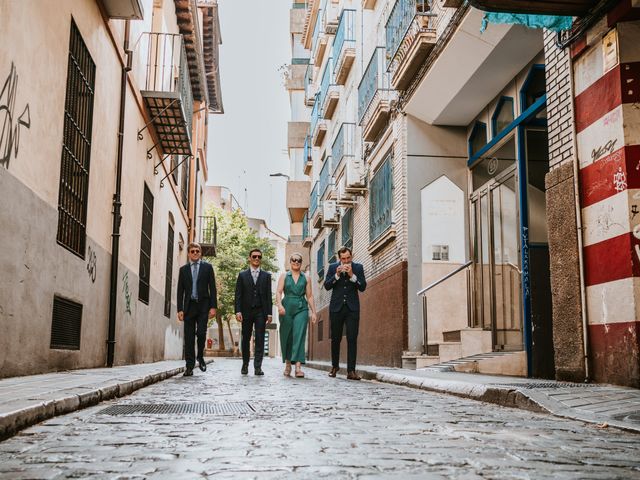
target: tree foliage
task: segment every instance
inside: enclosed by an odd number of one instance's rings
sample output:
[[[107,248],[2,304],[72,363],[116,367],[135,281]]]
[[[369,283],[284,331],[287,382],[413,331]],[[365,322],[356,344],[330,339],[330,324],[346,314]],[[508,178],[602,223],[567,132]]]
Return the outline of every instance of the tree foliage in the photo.
[[[263,257],[261,269],[275,273],[278,269],[275,248],[268,239],[259,238],[256,231],[248,226],[246,217],[242,211],[238,210],[231,212],[215,207],[210,207],[207,211],[206,216],[216,216],[217,226],[217,238],[216,257],[207,259],[215,266],[216,284],[218,295],[218,321],[221,328],[221,320],[229,321],[235,314],[235,287],[238,273],[249,267],[248,257],[251,249],[256,248],[261,249]]]

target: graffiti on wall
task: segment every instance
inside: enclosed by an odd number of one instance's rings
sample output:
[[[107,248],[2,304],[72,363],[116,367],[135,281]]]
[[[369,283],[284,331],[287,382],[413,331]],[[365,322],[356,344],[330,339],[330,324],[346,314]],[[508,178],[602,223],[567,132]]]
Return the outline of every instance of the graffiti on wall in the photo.
[[[12,155],[17,158],[19,150],[19,144],[21,128],[30,129],[30,116],[29,103],[24,107],[21,114],[16,118],[15,107],[18,81],[18,77],[15,66],[12,62],[9,74],[5,80],[0,93],[0,165],[8,169],[10,159]]]
[[[525,225],[522,228],[522,279],[524,290],[524,294],[525,298],[530,297],[529,274],[529,256],[528,233],[528,229]]]
[[[123,276],[123,293],[125,300],[125,312],[131,315],[131,296],[129,288],[128,279],[128,272],[125,272]]]
[[[95,251],[92,250],[91,245],[88,248],[88,253],[87,270],[92,283],[95,283],[97,272],[97,259]]]
[[[617,192],[619,192],[624,191],[627,187],[626,177],[621,167],[618,167],[618,170],[614,173],[613,180],[614,187]]]
[[[617,139],[613,139],[606,142],[605,144],[593,149],[591,153],[592,160],[595,161],[604,155],[607,155],[613,153],[615,146],[617,142]]]

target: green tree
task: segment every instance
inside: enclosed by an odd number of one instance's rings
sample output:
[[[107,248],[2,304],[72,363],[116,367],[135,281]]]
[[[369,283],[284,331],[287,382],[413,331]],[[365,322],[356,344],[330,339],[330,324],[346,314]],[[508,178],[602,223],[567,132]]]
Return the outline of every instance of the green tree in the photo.
[[[248,226],[246,217],[242,211],[238,210],[231,212],[213,206],[207,209],[206,215],[216,217],[217,227],[216,257],[207,259],[215,266],[216,284],[218,296],[218,306],[216,319],[219,335],[219,349],[225,350],[223,331],[223,322],[226,322],[231,334],[230,322],[235,319],[235,287],[238,274],[241,270],[248,268],[248,257],[251,249],[256,248],[261,249],[263,257],[261,268],[266,271],[274,272],[278,270],[277,266],[276,251],[268,239],[259,238],[256,231]]]

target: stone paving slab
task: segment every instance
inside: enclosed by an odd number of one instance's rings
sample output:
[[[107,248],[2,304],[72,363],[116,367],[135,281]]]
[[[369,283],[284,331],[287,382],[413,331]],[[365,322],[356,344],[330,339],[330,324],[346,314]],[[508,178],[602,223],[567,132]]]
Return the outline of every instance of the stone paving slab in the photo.
[[[631,388],[598,384],[587,385],[536,379],[455,372],[442,372],[423,369],[415,370],[370,366],[362,366],[358,368],[359,375],[366,379],[454,395],[505,406],[519,408],[597,424],[603,426],[611,426],[640,434],[640,390]],[[309,361],[306,366],[327,371],[331,368],[330,362],[316,361]],[[339,374],[346,375],[346,365],[342,365]],[[544,385],[537,388],[536,384]]]
[[[120,366],[111,368],[95,368],[0,379],[0,440],[7,438],[24,428],[47,419],[93,405],[106,400],[127,395],[134,391],[178,374],[184,371],[184,361],[166,361],[144,364]]]

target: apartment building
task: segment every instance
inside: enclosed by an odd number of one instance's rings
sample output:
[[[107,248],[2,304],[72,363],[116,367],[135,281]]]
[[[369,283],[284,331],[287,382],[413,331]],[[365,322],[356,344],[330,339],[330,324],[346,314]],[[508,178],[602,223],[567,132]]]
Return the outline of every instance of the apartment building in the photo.
[[[178,268],[186,261],[186,245],[200,238],[197,219],[201,210],[203,187],[207,179],[207,116],[223,112],[217,59],[220,36],[216,1],[174,0],[94,0],[49,2],[0,0],[0,64],[5,78],[0,99],[2,165],[0,179],[5,198],[0,213],[4,248],[0,256],[0,320],[5,330],[0,341],[0,377],[59,370],[175,359],[182,357],[182,327],[177,323],[175,300]]]
[[[586,379],[631,385],[639,384],[637,295],[633,187],[638,124],[633,108],[635,89],[621,87],[636,82],[638,7],[634,2],[536,2],[535,6],[506,1],[404,0],[308,1],[301,44],[311,56],[304,82],[306,106],[312,111],[301,166],[313,181],[303,240],[309,247],[320,309],[328,303],[320,279],[339,244],[353,244],[355,258],[363,263],[372,283],[363,299],[359,350],[362,362],[578,380]],[[321,310],[322,325],[313,330],[310,340],[311,358],[328,358],[328,329],[325,311]]]

